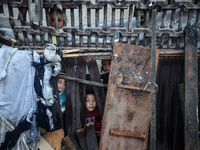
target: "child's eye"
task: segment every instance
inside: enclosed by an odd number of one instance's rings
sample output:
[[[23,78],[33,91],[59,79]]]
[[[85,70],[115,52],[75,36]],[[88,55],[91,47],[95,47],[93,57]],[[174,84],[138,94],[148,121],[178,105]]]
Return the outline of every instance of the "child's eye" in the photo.
[[[86,99],[86,102],[89,102],[89,99]]]
[[[93,101],[96,101],[96,99],[93,99]]]
[[[51,22],[54,22],[54,19],[51,19]]]

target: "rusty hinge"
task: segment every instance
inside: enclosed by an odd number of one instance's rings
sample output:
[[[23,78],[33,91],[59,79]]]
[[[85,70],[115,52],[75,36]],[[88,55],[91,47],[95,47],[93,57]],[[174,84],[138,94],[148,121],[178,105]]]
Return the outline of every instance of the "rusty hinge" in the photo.
[[[112,55],[112,59],[118,59],[119,57],[118,53],[116,53]]]
[[[140,133],[127,130],[119,129],[110,129],[109,133],[112,135],[122,136],[129,137],[140,138],[145,139],[146,136]]]
[[[151,90],[144,88],[144,89],[134,86],[126,85],[120,84],[115,85],[119,88],[122,88],[135,90],[139,90],[147,92],[151,92]]]

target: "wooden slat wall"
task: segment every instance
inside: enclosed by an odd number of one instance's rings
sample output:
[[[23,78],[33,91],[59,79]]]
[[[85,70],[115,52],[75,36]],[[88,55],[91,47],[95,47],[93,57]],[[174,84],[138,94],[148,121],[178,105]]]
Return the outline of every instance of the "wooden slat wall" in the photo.
[[[55,29],[47,27],[40,26],[41,22],[38,29],[33,29],[30,25],[29,27],[25,26],[22,17],[20,18],[23,25],[16,27],[11,18],[10,22],[15,33],[15,39],[18,40],[18,44],[14,47],[25,48],[44,49],[46,42],[51,42],[51,34],[66,39],[58,45],[62,49],[68,49],[81,48],[85,49],[108,50],[112,50],[113,45],[116,34],[119,34],[119,42],[123,42],[131,44],[150,47],[151,29],[151,12],[155,5],[160,7],[160,9],[157,9],[158,13],[162,10],[163,11],[162,15],[161,24],[157,30],[157,48],[164,49],[184,49],[184,45],[179,45],[183,41],[184,33],[183,22],[182,22],[185,15],[188,15],[187,26],[195,24],[196,28],[200,28],[200,15],[200,2],[196,0],[175,0],[174,2],[171,0],[158,0],[154,1],[155,3],[152,8],[149,5],[150,1],[137,0],[125,1],[121,3],[114,1],[106,1],[104,0],[96,1],[96,3],[91,3],[90,0],[71,1],[53,0],[49,1],[45,0],[43,4],[43,8],[46,12],[47,25],[49,26],[49,20],[48,15],[50,8],[54,7],[56,3],[60,2],[65,13],[64,16],[66,19],[66,12],[70,12],[70,18],[67,17],[69,24],[63,23],[65,24],[64,31],[71,31],[72,41],[70,44],[67,40],[67,33],[58,33]],[[9,15],[13,17],[12,10],[14,8],[20,8],[20,13],[23,8],[28,8],[28,4],[25,2],[17,2],[13,0],[9,0]],[[44,33],[49,31],[50,35],[48,41],[41,40],[36,42],[35,36],[38,35],[44,38]],[[86,29],[83,29],[84,22],[83,13],[83,6],[87,7],[86,8],[87,19],[86,22]],[[119,10],[120,20],[119,26],[116,26],[115,22],[116,20],[116,10]],[[125,13],[128,9],[128,13],[127,17],[128,21],[128,25],[126,28],[123,19],[125,19]],[[107,31],[108,16],[111,16],[111,28]],[[92,10],[95,10],[95,19],[94,26],[92,26]],[[99,28],[99,18],[102,14],[103,18],[103,26]],[[136,21],[134,31],[131,22],[133,16],[136,17]],[[75,21],[75,12],[78,13],[79,18],[79,22],[78,27]],[[179,14],[179,22],[175,22],[175,15]],[[168,10],[172,10],[170,17],[171,18],[167,18]],[[95,42],[90,41],[93,33],[95,36]],[[103,43],[99,43],[98,38],[103,37]],[[18,34],[22,34],[24,38],[19,40]],[[87,37],[87,43],[83,43],[83,37]],[[166,26],[166,21],[170,19],[171,20],[169,25]],[[174,29],[175,24],[178,25],[178,29],[176,32]],[[32,40],[26,37],[29,35],[33,36]],[[143,33],[145,38],[141,39],[139,38]],[[108,11],[108,5],[111,6],[111,11]],[[75,37],[79,37],[78,42],[75,39]],[[107,42],[107,39],[111,39],[111,42]],[[180,9],[180,13],[177,13],[178,9]],[[1,5],[4,2],[0,2]],[[197,15],[193,15],[194,12]]]
[[[75,136],[76,136],[76,130],[82,128],[84,124],[85,120],[85,84],[82,84],[74,81],[66,80],[66,109],[64,119],[64,123],[65,135],[71,134]],[[69,58],[67,59],[66,60],[66,66],[67,70],[66,75],[73,77],[84,79],[86,79],[86,63],[84,59],[82,58]]]

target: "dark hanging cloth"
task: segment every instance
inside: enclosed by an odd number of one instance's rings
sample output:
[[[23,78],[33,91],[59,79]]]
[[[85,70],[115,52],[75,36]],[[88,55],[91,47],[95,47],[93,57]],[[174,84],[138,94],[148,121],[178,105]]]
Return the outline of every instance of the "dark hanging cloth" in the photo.
[[[41,58],[40,61],[40,63],[33,62],[32,64],[35,68],[36,69],[35,73],[34,84],[35,91],[38,96],[43,98],[42,90],[42,86],[41,83],[43,83],[44,69],[44,65],[45,65],[47,64],[43,58]]]
[[[43,80],[44,74],[44,67],[47,63],[45,59],[41,58],[40,61],[40,63],[33,62],[32,64],[36,69],[35,74],[34,85],[35,91],[38,97],[39,97],[43,98],[42,87]],[[46,106],[39,101],[37,104],[36,119],[39,127],[46,129],[48,131],[50,131],[49,118],[46,113],[47,108],[48,109],[52,112],[52,107],[50,106]]]
[[[49,132],[50,130],[49,118],[46,113],[47,108],[48,109],[52,112],[52,107],[50,106],[46,106],[39,101],[37,104],[38,104],[37,108],[36,117],[37,122],[39,127],[40,127],[44,129]]]
[[[109,76],[109,74],[107,72],[106,74],[102,74],[101,77],[102,80],[103,78],[103,84],[108,84]],[[105,94],[107,94],[107,87],[105,87],[104,90],[105,90]]]
[[[25,120],[24,120],[20,122],[19,123],[16,128],[12,131],[10,131],[6,132],[5,139],[4,143],[1,144],[0,149],[1,150],[7,150],[7,148],[9,149],[13,148],[16,144],[19,138],[21,133],[25,131],[30,129],[31,125],[31,123],[30,123]]]

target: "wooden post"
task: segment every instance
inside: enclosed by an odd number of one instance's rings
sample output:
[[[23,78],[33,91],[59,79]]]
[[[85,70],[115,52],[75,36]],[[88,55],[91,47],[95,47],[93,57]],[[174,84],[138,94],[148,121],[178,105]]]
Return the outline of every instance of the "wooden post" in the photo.
[[[156,69],[156,52],[155,54],[156,46],[156,25],[157,21],[156,16],[156,9],[153,9],[152,14],[152,29],[151,46],[151,83],[152,81],[151,88],[151,120],[150,137],[150,149],[152,150],[156,150],[156,88],[155,84],[156,80],[156,73],[155,75]]]
[[[66,107],[64,120],[65,128],[65,135],[71,134],[75,136],[76,136],[76,130],[82,128],[84,124],[85,106],[85,85],[74,81],[66,80]],[[66,59],[66,64],[67,70],[66,74],[71,77],[79,78],[84,79],[86,78],[86,64],[84,59],[82,58],[70,58]]]
[[[185,149],[188,150],[192,149],[193,150],[199,150],[199,145],[198,126],[197,118],[198,100],[198,70],[197,43],[197,37],[198,33],[197,30],[191,27],[186,27],[185,32],[185,122],[184,133],[185,133],[184,137],[185,141]]]
[[[84,130],[85,128],[85,134],[87,146],[88,150],[99,150],[98,145],[97,138],[95,130],[94,124],[92,121],[90,124],[89,122],[86,126],[85,124]]]
[[[79,144],[81,148],[81,150],[87,150],[88,149],[87,146],[86,139],[85,135],[84,128],[80,128],[82,129],[79,129],[75,132],[77,133],[77,137]]]

